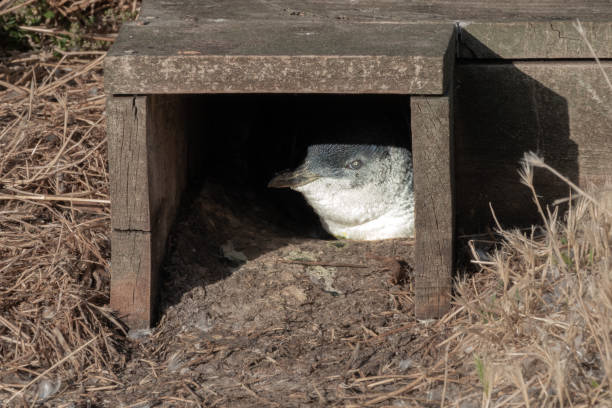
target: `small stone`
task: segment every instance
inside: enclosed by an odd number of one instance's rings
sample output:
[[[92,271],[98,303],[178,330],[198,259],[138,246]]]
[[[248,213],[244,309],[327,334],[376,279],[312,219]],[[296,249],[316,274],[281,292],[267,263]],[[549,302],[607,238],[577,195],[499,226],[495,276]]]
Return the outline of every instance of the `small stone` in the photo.
[[[286,298],[292,299],[296,301],[296,303],[301,304],[305,303],[307,299],[307,296],[305,292],[301,289],[293,285],[287,287],[282,291],[282,295]]]

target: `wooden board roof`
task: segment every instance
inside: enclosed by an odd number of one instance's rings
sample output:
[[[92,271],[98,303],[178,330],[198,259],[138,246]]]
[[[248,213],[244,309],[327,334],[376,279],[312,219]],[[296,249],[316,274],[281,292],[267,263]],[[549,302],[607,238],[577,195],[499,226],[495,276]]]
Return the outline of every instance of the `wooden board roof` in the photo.
[[[310,0],[231,0],[144,0],[141,14],[137,22],[125,24],[107,57],[105,68],[105,84],[108,94],[150,93],[269,93],[375,93],[444,94],[448,81],[448,74],[457,51],[461,58],[512,59],[562,59],[591,58],[591,53],[572,25],[574,18],[580,18],[597,54],[603,58],[612,58],[612,1],[564,1],[560,0],[516,1],[482,0],[472,1]]]

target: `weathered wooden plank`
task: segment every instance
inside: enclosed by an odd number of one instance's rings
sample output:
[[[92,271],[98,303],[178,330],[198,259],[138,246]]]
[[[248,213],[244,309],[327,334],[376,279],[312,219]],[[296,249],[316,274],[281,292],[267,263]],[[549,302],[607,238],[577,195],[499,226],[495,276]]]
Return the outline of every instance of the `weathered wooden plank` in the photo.
[[[280,57],[303,56],[384,56],[438,58],[446,51],[448,40],[454,28],[450,23],[414,23],[392,22],[380,24],[373,22],[369,24],[320,20],[279,20],[272,15],[265,19],[251,20],[238,20],[220,19],[213,21],[190,23],[157,19],[143,26],[136,23],[124,25],[108,56],[119,56],[130,55],[136,58],[141,55],[158,56],[194,55],[217,56],[267,56]],[[155,32],[157,37],[146,37]]]
[[[183,96],[176,95],[151,95],[149,106],[150,115],[147,122],[147,147],[149,167],[148,173],[150,216],[150,229],[163,241],[162,250],[179,206],[182,194],[185,188],[187,180],[187,146],[185,101]]]
[[[575,18],[581,18],[588,37],[601,58],[612,57],[612,4],[608,1],[577,1],[570,4],[561,0],[549,1],[413,1],[409,2],[364,0],[357,3],[340,0],[274,1],[258,2],[238,0],[230,5],[212,1],[182,0],[172,1],[150,0],[145,2],[138,22],[124,24],[117,40],[108,54],[105,66],[105,85],[107,94],[125,94],[269,92],[284,93],[372,93],[445,94],[443,58],[456,23],[463,27],[459,53],[464,58],[591,58],[590,51],[571,25]]]
[[[124,322],[132,329],[147,328],[154,324],[156,319],[159,293],[159,270],[163,261],[166,237],[160,232],[123,231],[113,230],[112,235],[112,252],[111,256],[112,268],[110,302],[111,308],[117,311]]]
[[[571,19],[579,18],[584,21],[608,21],[612,15],[612,8],[609,0],[529,0],[421,0],[399,1],[364,0],[355,1],[341,0],[267,0],[263,2],[255,2],[251,0],[233,0],[229,8],[225,2],[200,0],[146,0],[143,4],[140,16],[149,19],[162,18],[168,20],[176,27],[176,22],[189,23],[215,21],[220,19],[244,21],[277,19],[296,22],[315,20],[324,20],[341,23],[349,21],[366,23],[396,21],[416,22],[433,21],[527,21]]]
[[[129,231],[121,231],[113,230],[112,235],[112,270],[110,307],[118,312],[123,321],[127,323],[130,328],[135,329],[150,327],[155,318],[157,298],[159,257],[152,248],[152,236],[151,232]]]
[[[109,161],[111,184],[112,210],[112,228],[119,230],[151,231],[156,226],[167,232],[180,202],[180,195],[184,188],[186,179],[186,149],[184,111],[181,97],[170,95],[162,96],[110,96],[107,103],[109,150]]]
[[[559,1],[511,3],[499,1],[363,2],[356,4],[340,1],[260,2],[238,1],[227,7],[215,2],[187,0],[172,2],[152,0],[145,3],[139,23],[125,24],[106,61],[106,90],[108,94],[153,93],[289,92],[442,94],[444,73],[442,60],[456,21],[462,21],[461,57],[467,58],[591,58],[591,53],[570,24],[577,17],[583,18],[586,34],[601,58],[612,57],[612,5],[608,2],[577,2],[571,5]]]
[[[106,57],[107,75],[107,91],[115,93],[149,93],[158,94],[175,92],[184,94],[197,93],[382,93],[442,94],[444,90],[443,58],[399,57],[375,56],[370,57],[356,56],[343,57],[329,56],[308,56],[298,57],[280,56],[254,57],[240,56],[232,57],[210,56],[144,56],[136,59],[125,57]]]
[[[113,229],[150,231],[150,219],[147,146],[147,96],[114,96],[107,97],[107,118],[108,152],[110,183],[110,193],[112,200],[112,225]]]
[[[603,76],[595,64],[586,62],[519,62],[511,64],[485,64],[473,63],[456,65],[455,133],[457,229],[459,235],[485,231],[494,224],[489,208],[491,203],[501,223],[506,226],[527,226],[541,221],[532,200],[529,190],[521,184],[517,172],[520,160],[526,151],[539,152],[549,164],[579,184],[601,183],[612,175],[612,95]],[[545,205],[568,195],[569,190],[566,184],[544,170],[535,170],[535,188]],[[612,78],[612,64],[607,62],[604,69]]]
[[[415,306],[417,318],[422,319],[441,317],[450,308],[451,277],[453,265],[454,214],[453,207],[453,174],[452,113],[449,97],[411,97],[412,142],[414,169],[416,244],[415,254],[416,274],[415,288],[416,292]]]
[[[575,59],[592,58],[593,56],[587,44],[581,37],[573,25],[575,21],[543,21],[531,20],[515,22],[481,22],[460,24],[460,29],[458,53],[459,57],[471,59]],[[612,18],[607,21],[591,22],[587,21],[582,23],[587,38],[599,58],[612,58]]]
[[[159,268],[163,259],[167,237],[174,219],[186,181],[187,161],[186,136],[184,131],[183,100],[180,96],[164,95],[160,96],[109,96],[107,106],[112,209],[112,253],[111,306],[125,316],[125,320],[132,328],[147,327],[154,321]]]
[[[162,93],[395,93],[443,94],[444,90],[444,57],[454,32],[453,24],[335,24],[314,22],[306,24],[262,21],[248,22],[225,21],[198,26],[189,30],[172,29],[160,30],[164,38],[151,34],[156,22],[146,26],[126,25],[105,61],[105,86],[108,93],[120,94],[141,93],[155,94]]]

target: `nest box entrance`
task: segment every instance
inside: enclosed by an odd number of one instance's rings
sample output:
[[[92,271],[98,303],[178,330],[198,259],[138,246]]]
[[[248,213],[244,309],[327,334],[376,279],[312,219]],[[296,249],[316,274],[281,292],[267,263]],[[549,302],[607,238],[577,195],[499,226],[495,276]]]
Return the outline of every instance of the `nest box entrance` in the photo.
[[[201,2],[187,1],[180,7],[173,3],[152,0],[145,3],[138,23],[124,26],[106,61],[105,79],[108,102],[109,155],[112,205],[112,270],[111,303],[133,328],[148,326],[153,321],[160,269],[168,235],[188,180],[190,157],[195,153],[188,141],[194,118],[190,116],[194,96],[223,94],[244,104],[244,94],[280,94],[310,97],[314,94],[354,95],[369,94],[404,96],[410,114],[416,202],[416,313],[421,318],[440,317],[449,307],[453,250],[453,226],[451,151],[451,99],[448,93],[454,58],[454,25],[445,23],[369,24],[311,19],[297,19],[292,14],[262,12],[260,4],[245,3],[231,10],[205,7]],[[204,137],[205,147],[224,136],[222,127]],[[240,123],[243,114],[237,110],[226,116],[233,119],[228,128]],[[207,112],[202,110],[200,118],[205,123]],[[185,18],[186,9],[195,18]]]
[[[105,61],[112,210],[112,266],[111,303],[133,328],[151,325],[154,313],[159,273],[168,235],[194,164],[218,142],[232,132],[229,142],[240,142],[240,134],[256,129],[245,113],[261,110],[262,103],[277,103],[277,113],[287,109],[286,101],[307,107],[317,104],[316,99],[336,94],[351,99],[363,94],[403,98],[409,111],[416,197],[415,310],[418,318],[440,317],[449,308],[454,234],[454,169],[456,165],[458,231],[464,234],[490,226],[489,201],[503,222],[522,223],[534,220],[516,177],[517,162],[525,151],[534,150],[580,185],[603,180],[612,173],[610,122],[600,95],[608,95],[601,71],[610,67],[589,62],[593,50],[603,60],[612,58],[610,5],[577,0],[569,14],[563,1],[536,2],[518,7],[484,1],[373,2],[269,0],[265,2],[237,1],[231,3],[191,0],[174,1],[145,0],[137,23],[125,24]],[[266,112],[266,135],[279,136],[281,126],[291,127],[288,118]],[[566,193],[565,187],[552,179],[541,178],[547,202]],[[292,158],[283,139],[265,157]],[[588,45],[578,37],[573,25],[576,18],[580,18]],[[194,126],[199,129],[201,147],[194,148]],[[210,115],[216,115],[215,127],[208,127]],[[252,176],[267,172],[260,166]],[[223,171],[209,167],[208,173]],[[246,165],[238,159],[232,165]]]

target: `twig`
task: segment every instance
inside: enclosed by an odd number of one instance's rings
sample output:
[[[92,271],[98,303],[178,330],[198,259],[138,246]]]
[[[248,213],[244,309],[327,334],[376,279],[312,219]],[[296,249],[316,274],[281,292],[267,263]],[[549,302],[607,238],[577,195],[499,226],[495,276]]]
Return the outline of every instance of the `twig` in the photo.
[[[530,166],[536,167],[543,168],[547,170],[556,176],[570,186],[570,187],[583,196],[599,208],[600,208],[609,215],[612,216],[612,211],[609,210],[593,197],[555,169],[544,162],[544,160],[532,152],[528,152],[524,154],[523,162]],[[546,222],[546,217],[542,215],[545,220]],[[532,191],[533,189],[532,185],[531,187]]]
[[[382,402],[399,395],[414,388],[424,379],[424,375],[422,375],[412,382],[407,385],[387,394],[381,396],[368,401],[366,401],[365,405],[373,405]]]
[[[27,0],[26,2],[22,3],[7,9],[3,10],[0,11],[0,16],[6,14],[11,13],[19,9],[29,5],[37,1],[38,0]]]
[[[591,44],[588,40],[585,33],[581,23],[579,19],[575,19],[577,20],[572,24],[582,38],[584,42],[585,42],[603,75],[611,91],[612,89],[612,83],[609,78],[600,61]]]
[[[448,378],[448,359],[450,343],[448,343],[446,347],[445,354],[445,361],[444,380],[442,394],[441,399],[440,408],[444,408],[446,397]]]
[[[416,324],[412,323],[410,323],[401,326],[397,328],[389,330],[383,333],[378,334],[376,337],[372,337],[365,341],[368,343],[381,340],[386,337],[390,335],[396,334],[402,331],[412,328]]]
[[[419,376],[416,374],[410,374],[408,375],[383,375],[364,377],[358,378],[354,380],[354,383],[359,383],[369,381],[390,379],[394,379],[398,380],[403,379],[413,379]]]
[[[358,264],[329,263],[325,262],[309,261],[299,261],[279,259],[279,262],[289,264],[303,265],[310,266],[320,266],[335,267],[358,268],[368,268],[371,266]]]
[[[203,402],[200,396],[195,393],[184,381],[182,384],[182,387],[187,390],[187,392],[196,400],[194,401],[197,405],[202,406]]]
[[[31,26],[19,26],[20,30],[35,32],[41,34],[49,35],[54,36],[65,35],[73,38],[78,37],[100,41],[115,42],[116,35],[103,36],[101,35],[79,34],[72,33],[68,31],[51,29],[43,27]]]
[[[240,386],[250,395],[259,401],[271,406],[279,406],[279,404],[262,397],[258,395],[244,383],[240,382]]]
[[[87,72],[91,69],[97,65],[102,63],[104,59],[106,54],[104,54],[87,65],[80,70],[76,72],[66,75],[58,80],[51,84],[38,89],[37,95],[43,95],[52,90]]]
[[[66,51],[56,47],[54,51],[62,55],[63,56],[70,56],[89,55],[105,55],[107,51]]]
[[[35,201],[62,201],[69,202],[77,204],[81,203],[94,204],[98,204],[109,205],[111,200],[105,199],[97,199],[81,198],[69,196],[55,195],[14,195],[0,194],[0,200],[12,200]]]
[[[3,86],[9,89],[16,91],[25,95],[29,93],[29,91],[18,86],[12,84],[8,82],[0,80],[0,86]]]
[[[147,399],[138,400],[138,401],[129,405],[125,406],[125,408],[133,408],[137,407],[148,406],[153,400],[147,398]],[[168,399],[172,400],[176,400],[176,398],[172,397],[162,397],[159,399],[164,399],[168,400]],[[193,401],[180,399],[180,401],[185,402],[193,403]]]

